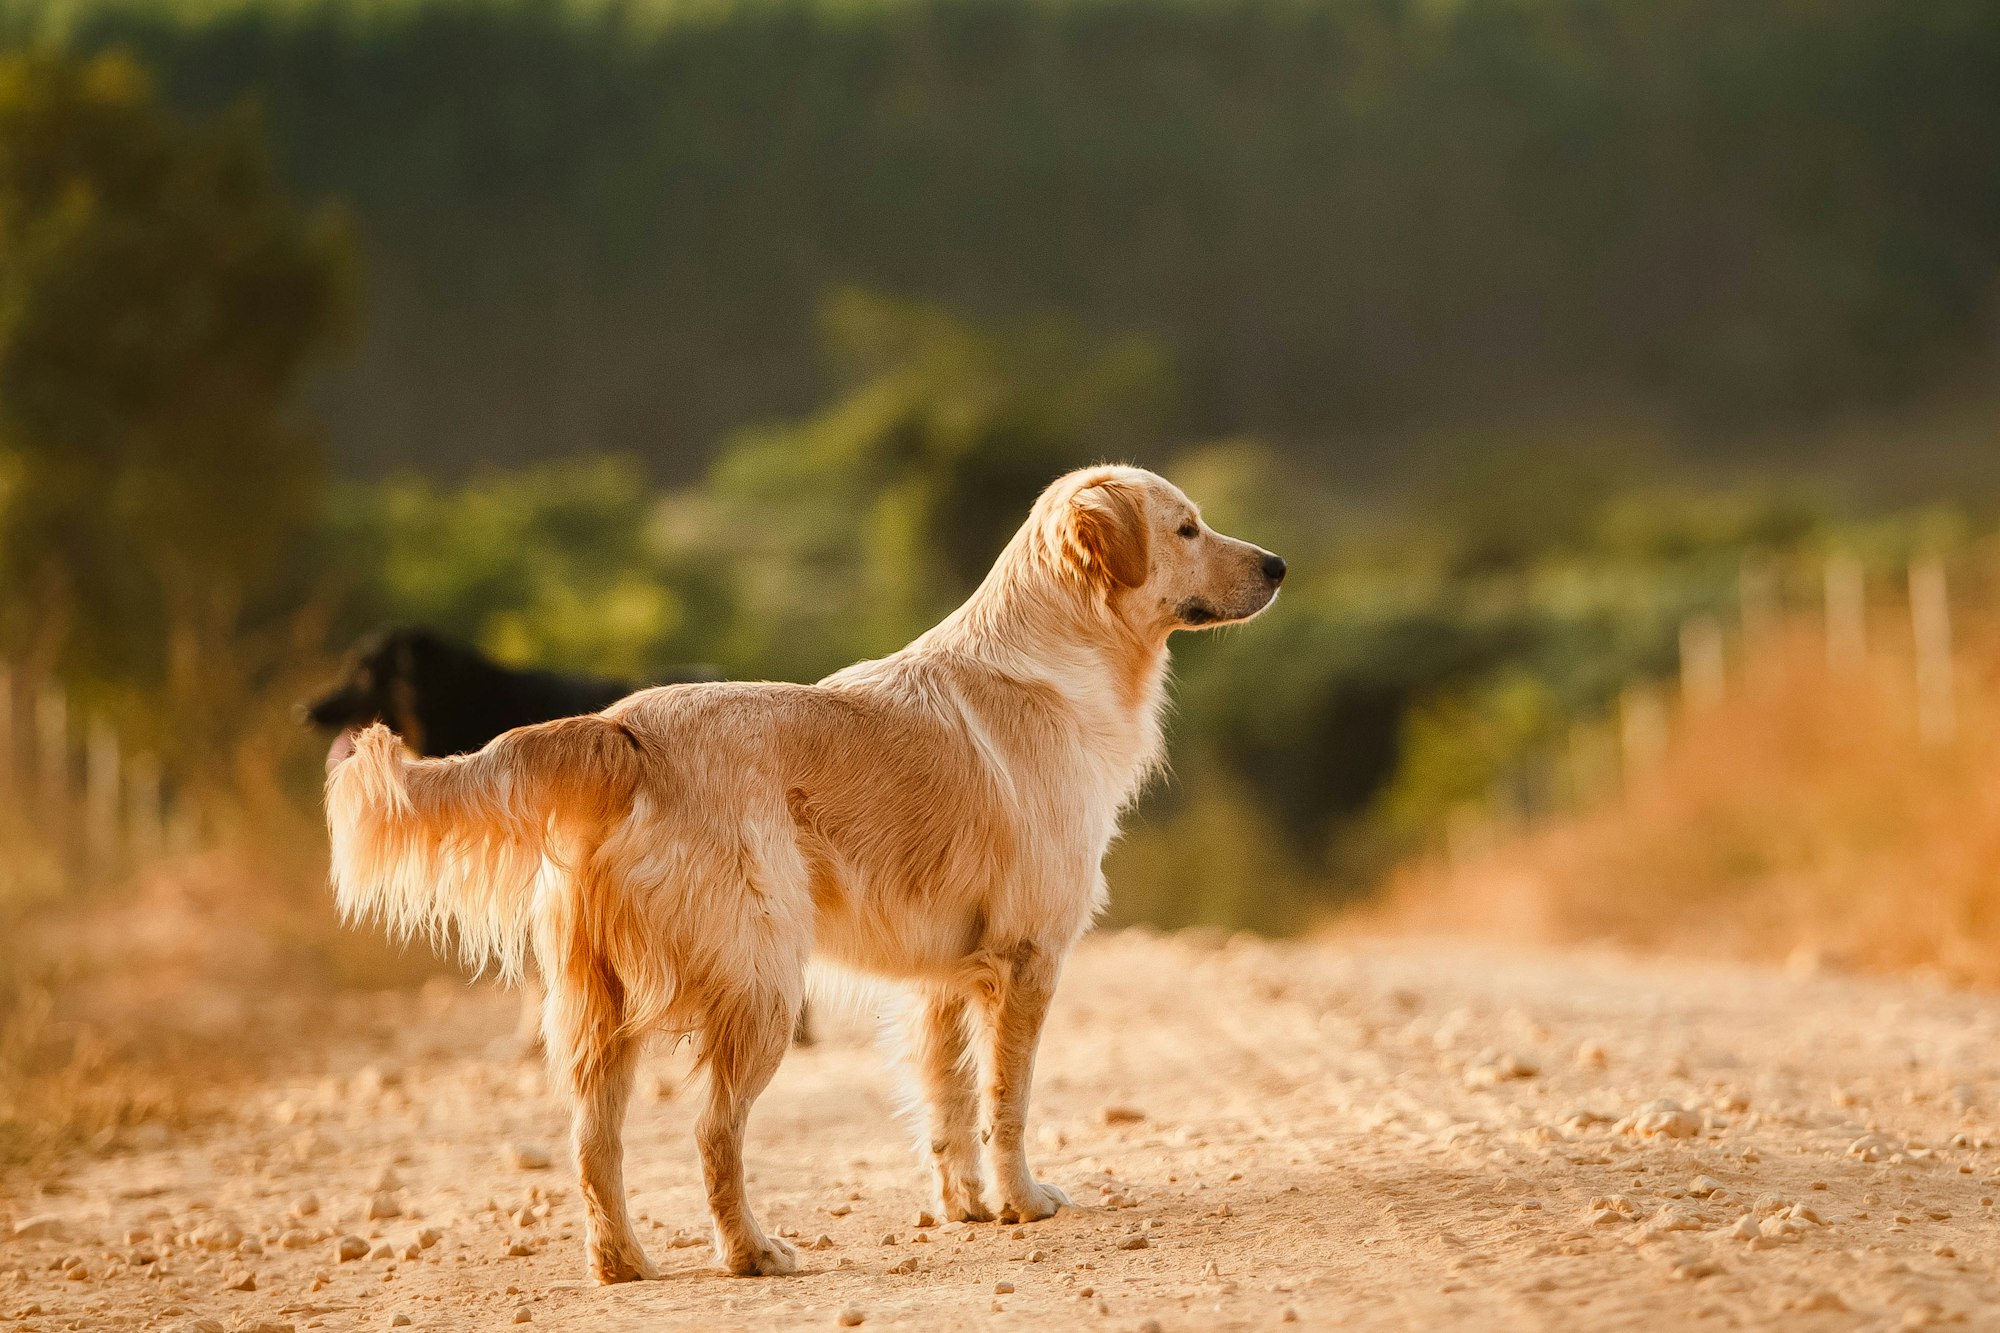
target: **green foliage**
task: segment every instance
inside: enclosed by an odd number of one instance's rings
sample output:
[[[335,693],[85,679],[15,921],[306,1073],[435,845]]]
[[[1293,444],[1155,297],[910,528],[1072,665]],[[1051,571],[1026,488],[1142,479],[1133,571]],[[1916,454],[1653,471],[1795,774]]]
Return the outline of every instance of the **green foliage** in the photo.
[[[1983,0],[1203,0],[706,0],[0,0],[0,33],[136,46],[188,106],[262,97],[293,180],[354,202],[377,260],[370,344],[331,396],[345,456],[382,470],[417,458],[459,470],[594,447],[645,455],[659,475],[693,478],[715,443],[745,423],[796,416],[824,395],[811,360],[812,313],[828,288],[854,283],[1000,318],[1060,309],[1090,328],[1154,336],[1183,372],[1186,434],[1254,433],[1346,461],[1400,469],[1404,426],[1545,417],[1551,403],[1595,402],[1705,429],[1892,401],[1985,364],[2000,241],[2000,7]]]
[[[718,562],[675,546],[661,501],[629,461],[601,459],[488,476],[450,491],[413,476],[370,487],[345,486],[337,497],[326,548],[356,589],[349,628],[384,619],[428,624],[473,642],[504,661],[642,679],[679,662],[712,660],[726,629]]]
[[[292,544],[319,513],[319,450],[289,415],[305,369],[325,351],[342,323],[348,258],[338,230],[327,219],[302,216],[280,192],[250,119],[237,114],[203,126],[180,123],[159,108],[148,81],[128,58],[108,54],[81,64],[39,54],[0,60],[0,527],[0,625],[5,651],[60,668],[74,683],[149,691],[201,673],[206,655],[272,595]]]

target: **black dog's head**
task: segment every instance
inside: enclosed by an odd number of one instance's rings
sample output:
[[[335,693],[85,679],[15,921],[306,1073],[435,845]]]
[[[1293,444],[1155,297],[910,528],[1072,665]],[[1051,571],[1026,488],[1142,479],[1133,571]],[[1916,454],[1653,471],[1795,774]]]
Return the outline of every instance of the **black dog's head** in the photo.
[[[379,631],[360,640],[349,653],[342,682],[315,700],[297,705],[296,715],[303,724],[330,731],[343,731],[381,721],[414,745],[421,746],[421,720],[417,707],[419,677],[423,662],[440,651],[437,636],[425,629],[401,627]]]

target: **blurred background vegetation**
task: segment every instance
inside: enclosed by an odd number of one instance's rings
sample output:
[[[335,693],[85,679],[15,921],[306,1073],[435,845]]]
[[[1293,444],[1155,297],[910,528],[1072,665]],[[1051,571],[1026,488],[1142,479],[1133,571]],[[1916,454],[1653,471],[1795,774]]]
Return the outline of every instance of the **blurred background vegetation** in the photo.
[[[1559,818],[1616,787],[1588,757],[1629,719],[1633,687],[1682,672],[1689,625],[1728,624],[1733,662],[1763,616],[1811,602],[1828,557],[1858,560],[1878,586],[1918,557],[1980,562],[2000,494],[2000,8],[1977,0],[878,0],[0,0],[0,647],[18,720],[52,691],[160,763],[173,796],[205,821],[188,847],[233,849],[225,882],[269,886],[273,968],[353,981],[391,974],[326,939],[316,836],[318,753],[286,714],[356,634],[389,620],[429,623],[507,660],[638,678],[697,661],[737,676],[803,679],[898,646],[966,593],[1050,476],[1110,456],[1165,469],[1226,529],[1283,552],[1295,572],[1273,616],[1180,647],[1172,777],[1145,799],[1111,867],[1118,920],[1298,930],[1438,854],[1463,855],[1470,809],[1484,831]],[[0,875],[9,923],[57,900],[117,912],[131,879],[62,874],[59,857],[18,855]],[[36,847],[33,810],[16,802],[7,836]]]

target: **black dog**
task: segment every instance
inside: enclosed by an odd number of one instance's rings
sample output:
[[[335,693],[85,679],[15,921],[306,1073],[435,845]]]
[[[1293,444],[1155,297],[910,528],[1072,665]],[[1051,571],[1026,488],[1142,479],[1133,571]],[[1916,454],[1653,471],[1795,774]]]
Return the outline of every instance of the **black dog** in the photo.
[[[471,753],[512,728],[601,710],[642,686],[612,679],[503,667],[472,649],[424,627],[394,627],[366,636],[349,651],[345,680],[326,694],[295,709],[301,723],[339,733],[328,765],[343,758],[353,730],[377,721],[385,722],[409,748],[425,758]],[[717,672],[688,666],[653,684],[674,684],[716,680]],[[802,1008],[794,1038],[801,1045],[811,1041],[806,1012]],[[531,1014],[523,1013],[523,1035],[532,1032]]]
[[[500,666],[472,649],[423,627],[396,627],[368,635],[350,651],[345,679],[339,686],[296,711],[301,722],[332,732],[384,721],[412,751],[426,758],[474,752],[512,728],[601,710],[641,687],[630,682]],[[714,672],[689,667],[655,683],[670,684],[717,679]]]

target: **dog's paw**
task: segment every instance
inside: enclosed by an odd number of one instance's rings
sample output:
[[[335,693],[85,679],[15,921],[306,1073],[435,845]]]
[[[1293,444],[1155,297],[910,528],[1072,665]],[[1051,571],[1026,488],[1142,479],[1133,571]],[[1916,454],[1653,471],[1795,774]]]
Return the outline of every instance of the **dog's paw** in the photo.
[[[646,1257],[642,1251],[632,1250],[593,1250],[589,1255],[590,1272],[597,1282],[607,1285],[642,1280],[656,1280],[661,1276],[659,1271]]]
[[[1066,1193],[1057,1187],[1036,1182],[1029,1182],[1029,1189],[1016,1198],[1011,1198],[1004,1202],[1000,1214],[1001,1222],[1011,1224],[1043,1220],[1054,1215],[1061,1207],[1074,1205]]]
[[[798,1259],[796,1249],[785,1240],[774,1238],[758,1238],[759,1244],[746,1244],[729,1247],[722,1256],[723,1266],[736,1276],[786,1276],[798,1272]]]
[[[973,1223],[994,1221],[994,1213],[984,1204],[982,1183],[975,1174],[961,1179],[946,1178],[940,1181],[943,1217],[948,1221]]]

